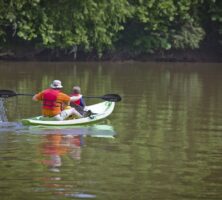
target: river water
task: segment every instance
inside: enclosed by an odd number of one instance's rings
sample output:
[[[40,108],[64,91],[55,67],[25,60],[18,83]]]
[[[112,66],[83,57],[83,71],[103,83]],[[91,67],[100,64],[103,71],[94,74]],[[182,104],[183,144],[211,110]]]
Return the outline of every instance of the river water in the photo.
[[[212,200],[222,199],[222,65],[215,63],[143,63],[138,62],[116,63],[86,63],[6,62],[0,62],[0,89],[7,89],[22,93],[35,93],[48,87],[51,81],[55,79],[60,79],[64,87],[64,92],[70,93],[73,85],[80,85],[84,94],[88,96],[99,96],[109,93],[116,93],[122,97],[122,101],[117,103],[111,116],[106,120],[90,126],[65,128],[29,127],[21,125],[20,119],[40,115],[40,103],[32,101],[30,96],[21,96],[8,98],[4,104],[8,121],[0,122],[0,200],[34,200],[59,199],[138,200],[197,200],[201,199]],[[87,105],[102,101],[100,99],[86,99]]]

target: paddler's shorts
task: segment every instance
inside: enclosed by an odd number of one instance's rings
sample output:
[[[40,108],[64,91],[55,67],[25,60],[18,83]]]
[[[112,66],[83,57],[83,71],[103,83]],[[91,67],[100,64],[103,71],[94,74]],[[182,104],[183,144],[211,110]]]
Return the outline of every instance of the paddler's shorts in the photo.
[[[83,117],[82,116],[78,111],[77,112],[75,108],[69,108],[71,109],[66,109],[64,110],[59,114],[53,117],[55,119],[59,121],[61,121],[67,119],[69,116],[74,115],[78,117],[79,118]]]

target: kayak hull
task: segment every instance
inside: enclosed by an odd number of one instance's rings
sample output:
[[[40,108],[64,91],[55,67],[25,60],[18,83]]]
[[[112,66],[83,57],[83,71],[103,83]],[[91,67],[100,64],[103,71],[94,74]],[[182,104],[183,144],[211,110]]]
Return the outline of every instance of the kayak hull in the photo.
[[[68,126],[83,125],[97,122],[106,118],[113,112],[115,106],[115,102],[110,102],[106,101],[104,102],[88,106],[86,106],[86,109],[91,110],[93,114],[89,117],[87,117],[76,119],[71,119],[60,121],[50,120],[50,118],[47,119],[42,116],[32,117],[34,118],[22,119],[23,126],[24,125],[37,125],[56,126]]]

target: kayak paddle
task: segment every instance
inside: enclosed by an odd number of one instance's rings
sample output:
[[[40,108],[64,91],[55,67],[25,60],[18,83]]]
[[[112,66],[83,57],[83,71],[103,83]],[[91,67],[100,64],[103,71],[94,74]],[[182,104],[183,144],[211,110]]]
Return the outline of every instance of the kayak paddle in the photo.
[[[20,95],[29,96],[34,96],[34,94],[19,93],[13,92],[15,91],[7,90],[0,90],[0,98],[7,98],[16,96]]]
[[[83,98],[98,98],[102,99],[106,101],[116,102],[121,101],[121,97],[117,94],[106,94],[102,96],[83,96]]]
[[[117,94],[106,94],[102,96],[83,96],[83,98],[98,98],[102,99],[106,101],[116,102],[121,101],[121,97]],[[13,91],[9,90],[0,90],[0,98],[7,98],[16,96],[20,95],[27,96],[34,96],[34,94],[24,93],[17,93]]]

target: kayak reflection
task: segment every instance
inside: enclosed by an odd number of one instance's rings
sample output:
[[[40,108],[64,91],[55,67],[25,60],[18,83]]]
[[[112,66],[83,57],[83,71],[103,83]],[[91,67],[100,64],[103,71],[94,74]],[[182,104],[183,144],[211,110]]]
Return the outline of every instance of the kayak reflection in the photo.
[[[114,138],[114,137],[116,134],[113,127],[110,125],[103,124],[105,125],[100,125],[84,126],[66,127],[60,127],[56,128],[48,126],[30,126],[28,130],[29,133],[34,134],[42,134],[46,135],[51,134],[56,134],[58,133],[62,135],[88,135],[93,137]]]
[[[83,127],[70,128],[58,129],[43,128],[36,130],[38,129],[32,129],[32,133],[38,133],[44,134],[44,138],[43,142],[41,146],[41,151],[44,156],[42,163],[48,167],[50,171],[59,172],[62,165],[62,158],[65,154],[74,160],[81,160],[81,151],[82,151],[81,147],[84,146],[84,137],[98,137],[113,138],[116,133],[113,129],[113,127],[108,125],[93,125],[95,126]]]

